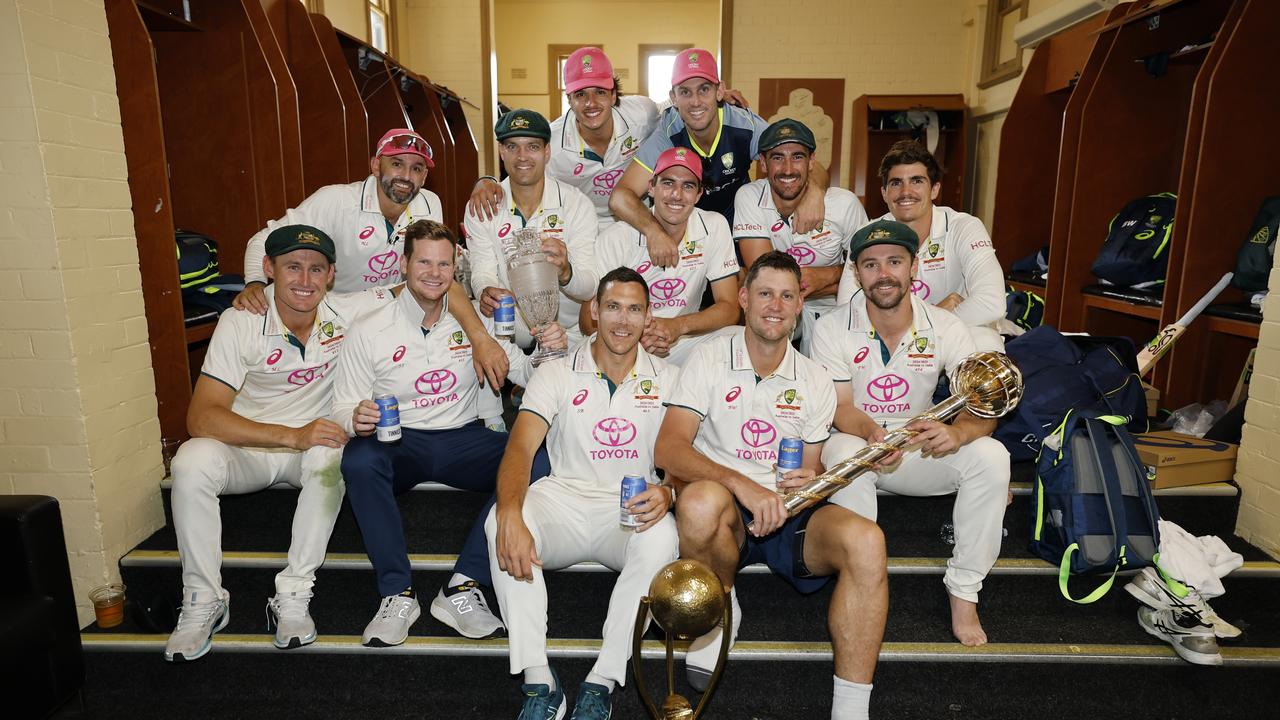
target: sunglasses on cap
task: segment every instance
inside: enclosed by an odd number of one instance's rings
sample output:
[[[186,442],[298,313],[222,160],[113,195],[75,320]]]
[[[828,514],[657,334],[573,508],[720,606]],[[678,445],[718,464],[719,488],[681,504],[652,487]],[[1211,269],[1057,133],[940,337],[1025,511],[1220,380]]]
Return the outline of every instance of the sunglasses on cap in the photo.
[[[379,156],[383,155],[388,148],[392,149],[421,154],[429,159],[433,159],[433,152],[429,144],[422,137],[412,134],[399,134],[383,140],[379,145],[375,154]]]

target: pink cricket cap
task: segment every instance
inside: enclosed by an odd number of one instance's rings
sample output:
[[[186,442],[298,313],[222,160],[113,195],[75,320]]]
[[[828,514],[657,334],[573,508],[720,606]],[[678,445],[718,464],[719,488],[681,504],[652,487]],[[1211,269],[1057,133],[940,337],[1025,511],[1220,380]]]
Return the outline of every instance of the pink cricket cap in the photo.
[[[573,52],[566,61],[564,72],[565,92],[571,93],[586,87],[598,87],[611,90],[615,87],[613,66],[601,49],[593,47],[584,47]]]
[[[701,184],[702,178],[702,163],[696,152],[688,148],[680,147],[672,147],[661,153],[655,165],[653,174],[655,178],[669,168],[678,166],[689,170]]]
[[[718,69],[714,55],[705,49],[692,48],[681,52],[676,56],[672,73],[672,88],[691,78],[703,78],[715,83],[719,84]]]
[[[428,142],[412,130],[404,128],[396,128],[388,131],[377,143],[375,151],[375,157],[388,156],[395,156],[405,154],[416,154],[425,159],[428,168],[434,168],[433,152]]]

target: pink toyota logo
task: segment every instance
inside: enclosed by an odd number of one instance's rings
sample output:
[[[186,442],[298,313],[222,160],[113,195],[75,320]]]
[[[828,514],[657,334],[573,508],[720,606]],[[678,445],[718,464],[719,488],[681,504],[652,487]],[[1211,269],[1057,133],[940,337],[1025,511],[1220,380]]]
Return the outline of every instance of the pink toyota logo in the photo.
[[[773,425],[763,419],[751,418],[742,425],[740,435],[743,441],[749,446],[758,448],[772,444],[776,438],[777,433]]]
[[[573,398],[571,403],[575,406],[580,406],[587,398],[589,393],[587,389],[581,389]]]
[[[287,380],[290,384],[298,386],[304,386],[309,384],[324,377],[326,366],[320,366],[318,367],[306,368],[293,371],[288,377]]]
[[[783,220],[779,220],[771,227],[771,231],[775,233],[781,230],[785,224]]]
[[[371,271],[376,274],[381,274],[391,271],[395,266],[400,256],[394,250],[390,250],[385,253],[372,256],[368,262],[368,266]]]
[[[918,296],[922,300],[927,300],[930,295],[931,291],[928,285],[923,280],[917,279],[912,282],[911,289],[912,294]]]
[[[793,257],[800,266],[810,266],[816,259],[816,253],[812,248],[806,245],[801,244],[792,246],[786,252]]]
[[[592,430],[592,435],[598,444],[610,447],[619,447],[631,443],[637,435],[637,428],[632,422],[624,418],[610,417],[598,422]]]
[[[600,174],[593,179],[593,185],[605,189],[612,190],[616,183],[617,179],[622,173],[624,169],[620,168]]]
[[[650,287],[652,294],[657,298],[664,300],[669,300],[679,295],[686,288],[686,283],[682,279],[676,278],[665,278],[652,283]]]
[[[857,352],[854,358],[854,363],[861,363],[865,359],[869,352],[869,349],[866,345]]]
[[[908,381],[899,375],[889,373],[873,379],[868,383],[866,390],[872,398],[882,403],[895,401],[908,394],[910,387]]]
[[[415,382],[415,389],[422,395],[436,395],[450,391],[457,385],[457,379],[454,373],[446,369],[434,369],[422,374]]]

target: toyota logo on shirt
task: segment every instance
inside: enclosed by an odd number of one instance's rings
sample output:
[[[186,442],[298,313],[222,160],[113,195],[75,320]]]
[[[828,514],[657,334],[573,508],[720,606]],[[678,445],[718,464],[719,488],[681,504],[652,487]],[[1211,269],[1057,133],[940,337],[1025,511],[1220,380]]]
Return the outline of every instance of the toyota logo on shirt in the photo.
[[[808,266],[813,264],[816,259],[816,253],[811,247],[801,244],[792,246],[786,252],[793,257],[799,266]]]
[[[612,190],[614,187],[619,176],[623,173],[623,168],[611,170],[596,176],[593,180],[593,186],[607,190]]]
[[[651,284],[651,291],[654,297],[663,300],[669,300],[681,294],[686,286],[685,281],[679,278],[664,278]]]
[[[911,293],[923,300],[927,300],[931,293],[930,287],[922,279],[915,279],[911,285]]]
[[[741,427],[740,435],[744,443],[754,448],[764,447],[772,444],[776,438],[777,434],[776,430],[772,424],[764,420],[756,418],[749,418]]]
[[[385,253],[379,254],[372,256],[368,262],[368,266],[371,272],[378,275],[390,272],[395,266],[399,258],[398,252],[390,250]]]
[[[882,403],[896,401],[907,395],[910,388],[908,381],[899,375],[889,373],[873,379],[869,382],[866,388],[867,393],[874,399]]]
[[[596,442],[607,447],[621,447],[629,444],[636,438],[637,428],[632,422],[624,418],[610,417],[600,420],[593,428],[592,435]]]
[[[309,384],[314,381],[323,379],[327,366],[322,366],[300,369],[294,371],[288,376],[287,380],[289,384],[301,387]]]
[[[446,369],[434,369],[423,373],[415,382],[415,388],[421,395],[436,395],[450,391],[457,385],[457,379],[454,373]]]

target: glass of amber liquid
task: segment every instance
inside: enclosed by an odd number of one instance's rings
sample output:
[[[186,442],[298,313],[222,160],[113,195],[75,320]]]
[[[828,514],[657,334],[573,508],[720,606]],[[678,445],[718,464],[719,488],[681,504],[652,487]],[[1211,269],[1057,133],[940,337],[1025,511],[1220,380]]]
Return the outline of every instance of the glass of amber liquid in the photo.
[[[89,597],[93,604],[97,622],[100,628],[110,628],[120,625],[124,619],[125,595],[125,588],[123,584],[116,583],[100,586],[90,591]]]

